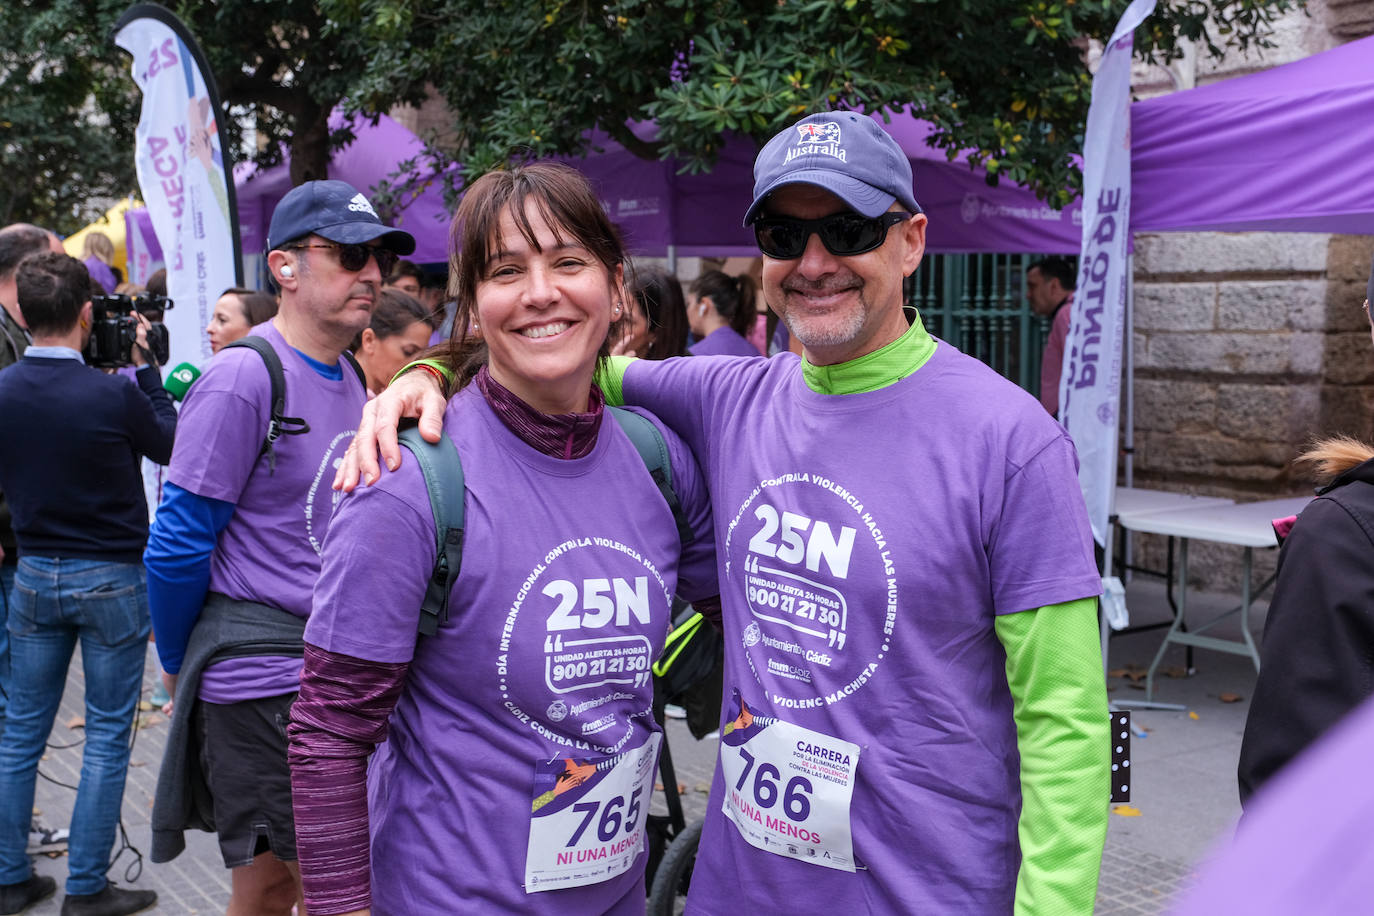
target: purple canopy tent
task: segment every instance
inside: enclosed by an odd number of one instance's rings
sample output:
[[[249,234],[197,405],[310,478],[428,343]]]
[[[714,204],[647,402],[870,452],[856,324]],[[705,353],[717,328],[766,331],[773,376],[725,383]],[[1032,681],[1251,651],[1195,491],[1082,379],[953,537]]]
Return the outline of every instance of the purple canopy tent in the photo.
[[[1132,230],[1303,231],[1374,235],[1374,79],[1374,36],[1272,69],[1132,104]]]
[[[375,125],[363,121],[354,125],[355,141],[335,153],[330,161],[329,176],[349,183],[368,195],[378,182],[391,176],[400,162],[422,155],[424,144],[410,131],[384,114]],[[239,163],[234,172],[243,249],[244,253],[260,253],[263,249],[271,215],[277,203],[291,187],[289,161],[260,172],[250,163]],[[401,207],[395,225],[410,232],[416,239],[417,247],[410,259],[418,263],[447,262],[449,212],[445,206],[441,187],[436,181],[423,188],[421,193]],[[335,112],[330,119],[331,129],[344,123],[343,113]]]
[[[728,138],[710,174],[678,174],[679,161],[643,161],[603,135],[596,134],[592,146],[600,150],[585,157],[561,159],[584,173],[597,189],[611,217],[622,229],[632,252],[643,255],[725,255],[756,256],[752,233],[740,224],[753,192],[752,164],[758,148],[745,137]],[[947,161],[944,152],[927,144],[933,127],[906,113],[895,113],[885,126],[907,154],[912,166],[916,197],[931,220],[926,244],[931,253],[968,252],[1014,253],[1028,251],[1077,253],[1080,242],[1080,209],[1077,203],[1062,211],[1052,210],[1030,191],[1005,180],[996,187],[987,186],[982,170],[970,169],[965,155]],[[653,140],[657,128],[647,121],[632,128],[641,139]]]
[[[1285,65],[1132,104],[1132,231],[1301,231],[1374,235],[1374,74],[1374,37],[1368,37]],[[1126,481],[1130,485],[1133,438],[1133,329],[1128,310],[1124,342]]]

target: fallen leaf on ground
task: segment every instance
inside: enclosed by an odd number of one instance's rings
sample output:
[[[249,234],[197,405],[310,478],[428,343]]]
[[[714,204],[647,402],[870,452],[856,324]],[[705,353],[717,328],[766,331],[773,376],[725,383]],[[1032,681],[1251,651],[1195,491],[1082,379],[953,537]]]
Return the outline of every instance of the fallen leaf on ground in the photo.
[[[1186,678],[1188,675],[1187,669],[1182,666],[1169,666],[1163,670],[1163,674],[1168,677],[1177,679],[1182,678]]]
[[[85,728],[85,719],[81,716],[76,716],[67,721],[66,726],[69,729]]]
[[[1194,711],[1188,711],[1188,717],[1193,720],[1199,720],[1200,716]]]
[[[1242,700],[1242,696],[1238,694],[1226,692],[1228,693],[1221,693],[1219,696],[1220,701],[1224,703],[1235,703]]]
[[[1112,807],[1112,813],[1122,816],[1129,817],[1137,817],[1142,816],[1142,811],[1134,806],[1125,804],[1119,804]]]
[[[141,711],[150,711],[154,709],[153,703],[145,700],[138,703],[138,709]]]

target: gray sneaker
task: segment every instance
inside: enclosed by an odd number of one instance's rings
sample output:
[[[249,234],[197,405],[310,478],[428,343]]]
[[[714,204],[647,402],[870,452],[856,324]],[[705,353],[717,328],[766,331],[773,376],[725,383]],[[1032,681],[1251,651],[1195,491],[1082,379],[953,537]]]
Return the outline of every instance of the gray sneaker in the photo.
[[[49,828],[36,820],[31,823],[26,851],[28,855],[63,852],[68,849],[69,830],[65,828]]]
[[[155,905],[157,900],[156,892],[149,890],[119,888],[111,881],[99,893],[84,895],[66,895],[61,908],[61,916],[124,916],[142,911]]]

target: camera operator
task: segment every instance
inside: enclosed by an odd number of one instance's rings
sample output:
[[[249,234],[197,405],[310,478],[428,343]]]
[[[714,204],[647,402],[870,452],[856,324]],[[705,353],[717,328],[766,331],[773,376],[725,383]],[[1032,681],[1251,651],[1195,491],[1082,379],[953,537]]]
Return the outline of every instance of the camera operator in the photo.
[[[9,622],[12,672],[9,707],[0,744],[0,912],[15,912],[55,891],[55,881],[33,873],[24,849],[38,763],[61,700],[74,644],[80,639],[86,679],[83,767],[71,823],[65,912],[133,913],[157,899],[151,891],[118,888],[106,881],[129,760],[129,739],[141,684],[149,626],[145,573],[140,560],[149,526],[138,460],[141,453],[163,463],[170,459],[177,414],[155,367],[146,365],[148,320],[139,314],[130,359],[139,369],[136,383],[86,366],[82,354],[91,335],[92,309],[89,274],[80,262],[64,254],[45,253],[28,258],[18,267],[18,302],[33,339],[20,362],[0,376],[0,484],[9,495],[20,557]]]

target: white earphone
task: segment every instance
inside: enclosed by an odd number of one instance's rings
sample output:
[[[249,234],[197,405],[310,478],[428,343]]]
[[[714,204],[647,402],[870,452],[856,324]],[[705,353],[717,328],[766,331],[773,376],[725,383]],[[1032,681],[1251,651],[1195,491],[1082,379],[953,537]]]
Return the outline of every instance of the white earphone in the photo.
[[[284,277],[293,277],[293,269],[288,265],[284,265],[280,270],[281,275]]]

